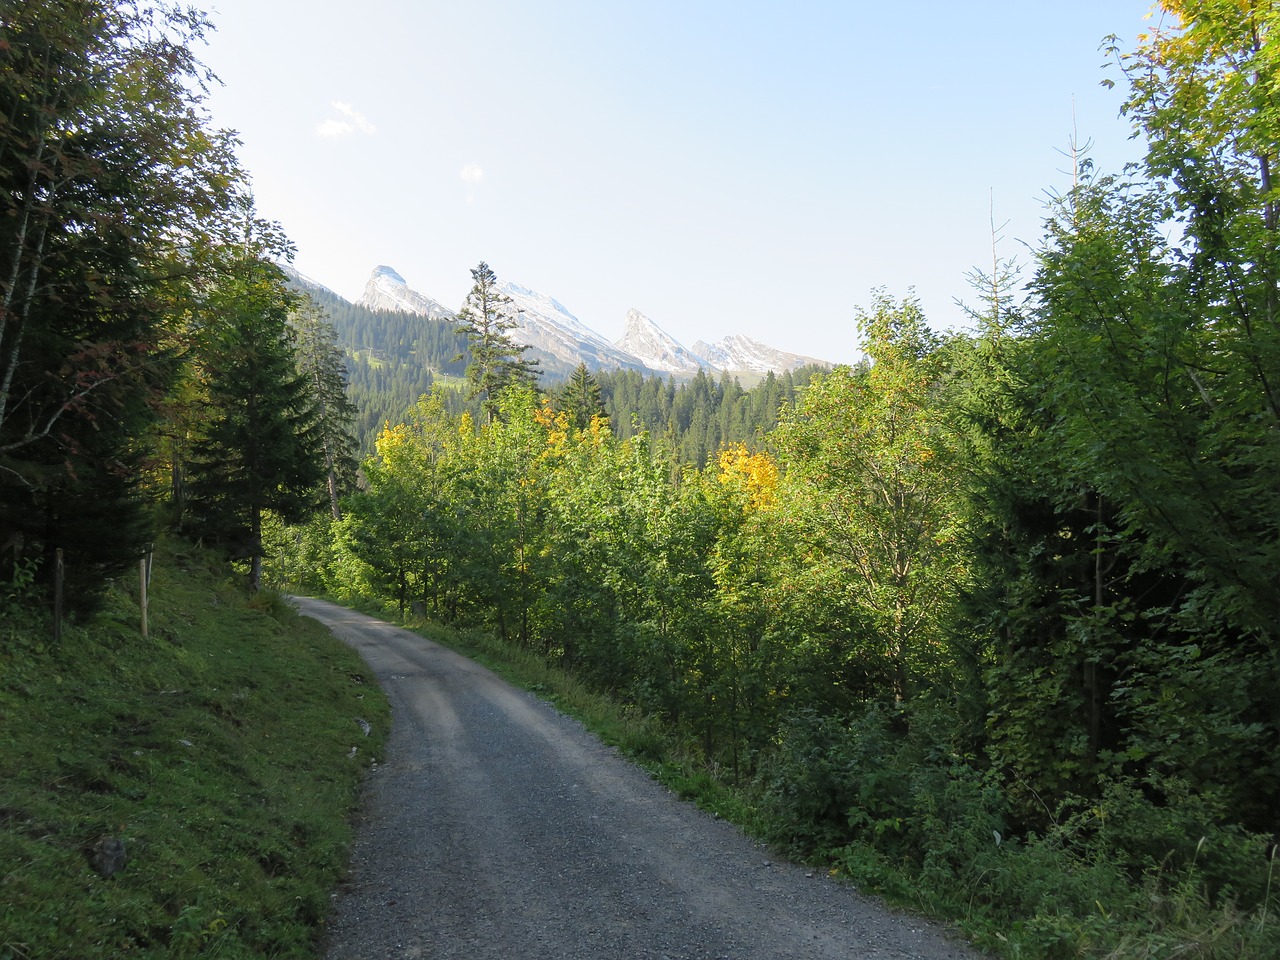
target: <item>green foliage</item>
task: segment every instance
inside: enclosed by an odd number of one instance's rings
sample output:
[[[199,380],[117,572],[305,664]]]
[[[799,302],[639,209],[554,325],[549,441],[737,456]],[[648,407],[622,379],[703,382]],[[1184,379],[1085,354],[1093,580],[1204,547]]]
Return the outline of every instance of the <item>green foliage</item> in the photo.
[[[299,370],[294,329],[287,323],[293,298],[285,288],[281,272],[267,261],[252,259],[230,264],[227,275],[205,304],[199,347],[194,356],[201,392],[198,403],[201,416],[193,431],[187,466],[187,503],[192,531],[221,546],[232,558],[251,560],[250,583],[256,588],[260,582],[263,513],[268,510],[295,523],[317,507],[326,470],[326,426],[321,417],[322,402],[309,375]]]
[[[380,438],[365,492],[351,496],[322,567],[332,590],[370,591],[401,606],[493,632],[489,652],[562,669],[665,728],[663,772],[674,788],[769,822],[771,836],[899,900],[961,920],[982,945],[1016,956],[1268,956],[1277,953],[1276,894],[1268,852],[1280,786],[1280,716],[1276,710],[1280,498],[1276,383],[1280,381],[1275,195],[1270,183],[1278,116],[1269,103],[1276,56],[1269,6],[1169,2],[1188,29],[1159,30],[1122,64],[1134,81],[1128,109],[1152,143],[1139,175],[1100,177],[1082,162],[1073,189],[1053,203],[1026,305],[1013,305],[1016,266],[993,257],[991,273],[978,272],[977,333],[943,339],[930,332],[916,303],[878,293],[857,318],[865,366],[769,378],[752,390],[701,374],[682,384],[629,372],[597,375],[604,420],[584,368],[551,402],[526,389],[484,391],[485,417],[464,415],[455,394],[438,390]]]
[[[821,369],[809,367],[776,375],[771,372],[759,383],[747,390],[726,373],[718,380],[701,370],[687,381],[642,376],[636,371],[599,372],[594,375],[600,386],[605,409],[615,433],[623,439],[645,432],[662,444],[664,451],[676,465],[688,465],[700,469],[711,463],[719,450],[739,443],[759,448],[768,446],[768,433],[777,425],[781,410],[794,403],[799,392]]]
[[[600,385],[589,372],[585,363],[580,363],[575,369],[560,391],[559,398],[560,407],[568,416],[570,424],[578,430],[589,429],[593,418],[606,416]]]
[[[315,406],[318,437],[323,452],[326,488],[332,516],[336,519],[340,517],[339,499],[355,489],[357,468],[354,429],[357,409],[347,395],[347,375],[342,353],[336,342],[336,331],[324,313],[308,298],[304,298],[291,316],[290,323],[296,333],[296,353],[298,371],[308,382]]]
[[[174,374],[173,321],[184,295],[201,272],[209,242],[223,233],[241,181],[228,136],[205,128],[202,69],[190,50],[207,26],[202,14],[170,7],[96,0],[22,0],[6,3],[0,29],[0,290],[0,577],[29,557],[42,557],[42,576],[52,577],[54,550],[66,552],[66,604],[91,609],[107,580],[135,561],[152,535],[138,468],[151,452],[146,438]]]
[[[1274,830],[1278,777],[1273,696],[1280,615],[1274,573],[1280,560],[1276,383],[1280,368],[1273,199],[1263,181],[1274,149],[1256,137],[1275,118],[1257,104],[1255,83],[1268,83],[1271,14],[1197,4],[1174,4],[1189,29],[1157,32],[1135,55],[1121,59],[1133,81],[1128,108],[1150,140],[1144,177],[1096,177],[1083,166],[1074,189],[1054,203],[1032,288],[1036,298],[1022,341],[1013,350],[986,336],[988,356],[1000,349],[1004,385],[989,389],[975,449],[986,451],[974,483],[976,583],[970,608],[991,644],[986,671],[991,759],[1013,776],[1024,822],[1043,827],[1056,799],[1075,794],[1096,798],[1101,777],[1193,782],[1251,830]]]
[[[536,362],[522,356],[528,347],[517,344],[510,333],[516,328],[515,311],[511,298],[502,293],[495,274],[486,263],[482,262],[471,271],[474,284],[458,317],[459,328],[466,334],[468,349],[468,362],[466,373],[470,397],[480,398],[491,421],[496,413],[500,395],[509,388],[529,387],[534,383]]]
[[[844,367],[814,381],[775,435],[782,452],[789,532],[809,551],[803,578],[822,577],[820,589],[841,612],[817,612],[813,620],[843,624],[857,632],[845,641],[855,663],[845,675],[855,701],[878,698],[898,702],[911,698],[915,690],[939,682],[953,667],[944,643],[950,603],[963,578],[965,555],[955,547],[959,502],[954,444],[944,419],[943,356],[914,299],[898,304],[879,292],[871,311],[860,314],[859,324],[871,368],[860,373]]]
[[[254,597],[252,607],[211,554],[162,542],[156,558],[150,596],[150,639],[139,637],[136,595],[117,585],[94,620],[67,630],[58,649],[42,643],[44,634],[5,637],[0,646],[0,886],[0,957],[313,957],[329,905],[329,893],[343,873],[361,774],[381,752],[389,726],[389,708],[358,656],[266,590]],[[90,853],[106,836],[124,840],[124,869],[107,879],[90,869]],[[373,736],[363,737],[356,717],[371,723]]]

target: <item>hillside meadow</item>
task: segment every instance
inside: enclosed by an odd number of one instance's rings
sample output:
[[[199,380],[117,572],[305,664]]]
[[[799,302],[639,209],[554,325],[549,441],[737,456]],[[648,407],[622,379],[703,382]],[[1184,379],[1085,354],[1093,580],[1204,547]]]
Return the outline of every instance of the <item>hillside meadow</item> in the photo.
[[[269,591],[251,598],[221,561],[189,545],[161,544],[153,565],[147,639],[141,637],[136,577],[113,583],[100,614],[68,628],[55,646],[48,620],[19,608],[12,588],[0,600],[0,956],[7,960],[130,957],[310,957],[321,935],[332,889],[343,875],[360,777],[380,755],[390,722],[386,701],[359,657]],[[123,862],[112,876],[100,872],[123,843]]]

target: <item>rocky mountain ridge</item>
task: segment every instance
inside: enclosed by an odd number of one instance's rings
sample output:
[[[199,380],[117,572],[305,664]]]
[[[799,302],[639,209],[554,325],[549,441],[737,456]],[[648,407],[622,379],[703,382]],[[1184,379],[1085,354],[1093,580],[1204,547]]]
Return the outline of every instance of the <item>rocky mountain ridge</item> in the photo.
[[[637,309],[628,310],[623,337],[612,343],[586,325],[557,300],[509,281],[500,283],[500,288],[516,308],[514,340],[530,348],[530,356],[539,360],[541,369],[552,374],[567,372],[582,362],[591,370],[633,369],[649,373],[693,376],[700,368],[714,373],[751,374],[779,373],[809,365],[832,366],[829,362],[780,350],[740,334],[728,336],[711,345],[700,341],[689,350]],[[357,304],[372,310],[396,311],[437,319],[450,319],[457,315],[434,299],[411,288],[397,270],[381,264],[374,269]]]

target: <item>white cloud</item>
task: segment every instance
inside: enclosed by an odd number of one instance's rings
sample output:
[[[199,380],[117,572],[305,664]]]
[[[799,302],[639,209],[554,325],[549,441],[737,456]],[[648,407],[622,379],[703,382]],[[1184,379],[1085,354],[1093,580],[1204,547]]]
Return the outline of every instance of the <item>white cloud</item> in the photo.
[[[478,183],[483,181],[485,175],[482,167],[475,163],[471,163],[463,167],[459,173],[459,178],[466,183]]]
[[[358,132],[367,136],[376,133],[376,127],[349,104],[342,101],[333,101],[330,106],[343,118],[327,118],[315,128],[317,135],[326,138],[348,137]]]
[[[353,127],[348,123],[335,119],[328,119],[317,126],[316,131],[317,135],[326,138],[337,138],[351,135],[354,131]]]

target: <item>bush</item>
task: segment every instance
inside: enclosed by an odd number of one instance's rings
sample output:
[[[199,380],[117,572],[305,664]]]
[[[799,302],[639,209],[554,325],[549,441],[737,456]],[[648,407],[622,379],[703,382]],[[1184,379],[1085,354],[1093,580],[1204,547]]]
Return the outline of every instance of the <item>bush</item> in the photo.
[[[807,856],[826,860],[861,886],[934,915],[957,919],[979,944],[1013,957],[1280,957],[1273,842],[1235,827],[1219,796],[1192,791],[1184,782],[1116,780],[1099,784],[1097,799],[1071,797],[1054,812],[1044,835],[1010,836],[1009,790],[996,771],[986,770],[958,750],[944,711],[869,705],[859,717],[841,718],[800,711],[783,728],[776,751],[764,763],[761,781],[772,838]]]

